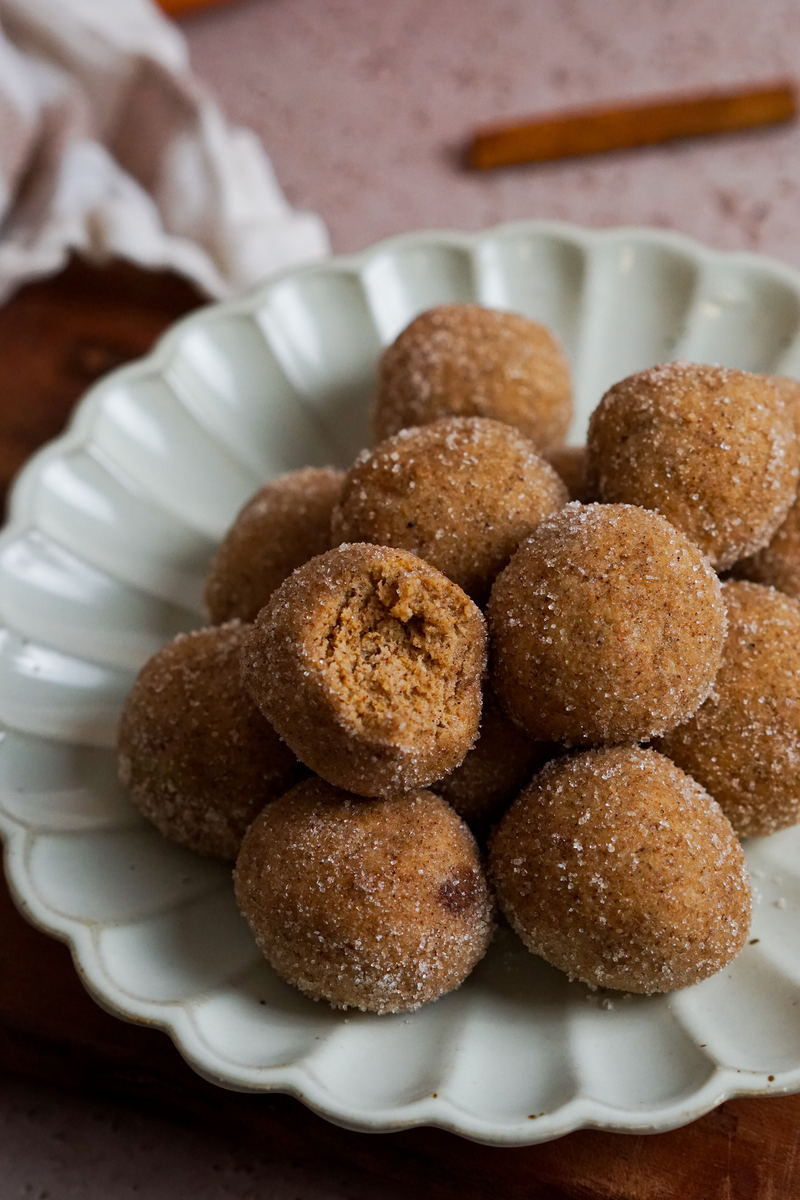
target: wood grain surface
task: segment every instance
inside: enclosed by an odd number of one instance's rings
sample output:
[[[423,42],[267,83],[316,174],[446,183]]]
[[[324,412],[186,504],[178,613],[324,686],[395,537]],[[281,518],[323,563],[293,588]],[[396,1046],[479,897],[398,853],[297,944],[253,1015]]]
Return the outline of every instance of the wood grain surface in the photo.
[[[432,1129],[419,1129],[391,1135],[358,1134],[336,1128],[285,1096],[231,1094],[193,1074],[163,1033],[123,1022],[100,1009],[84,990],[65,947],[26,924],[0,884],[0,1068],[69,1088],[116,1096],[147,1110],[206,1125],[244,1145],[267,1146],[286,1157],[346,1167],[355,1174],[395,1179],[411,1194],[435,1200],[465,1200],[492,1195],[508,1200],[781,1200],[800,1196],[800,1096],[730,1102],[686,1128],[665,1134],[632,1137],[585,1130],[546,1145],[507,1150],[480,1146]],[[189,286],[169,275],[150,275],[119,263],[100,272],[75,262],[59,278],[27,287],[0,311],[0,360],[4,364],[0,428],[0,484],[5,488],[12,473],[36,446],[62,429],[74,401],[92,380],[112,366],[144,353],[164,326],[202,301]]]

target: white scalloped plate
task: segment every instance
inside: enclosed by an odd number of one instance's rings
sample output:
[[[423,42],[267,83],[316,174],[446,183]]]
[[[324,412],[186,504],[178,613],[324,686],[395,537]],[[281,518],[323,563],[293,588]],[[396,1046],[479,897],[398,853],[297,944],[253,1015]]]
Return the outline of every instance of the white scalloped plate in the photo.
[[[201,581],[215,544],[246,497],[266,478],[303,464],[348,463],[365,439],[377,353],[416,313],[438,302],[472,299],[539,318],[560,333],[574,366],[578,410],[571,440],[581,441],[589,414],[607,385],[634,370],[678,356],[800,376],[800,274],[762,258],[713,252],[677,235],[636,229],[590,232],[556,223],[523,223],[475,235],[432,233],[400,237],[362,253],[287,273],[244,299],[208,308],[179,323],[148,357],[107,377],[81,402],[68,432],[31,460],[14,487],[10,523],[0,540],[0,828],[6,839],[6,871],[18,904],[34,923],[68,942],[86,984],[101,1004],[122,1016],[163,1027],[199,1073],[229,1088],[289,1092],[329,1119],[357,1130],[383,1131],[430,1123],[487,1143],[516,1145],[545,1140],[585,1125],[627,1132],[665,1130],[689,1121],[731,1096],[800,1091],[800,828],[747,847],[759,896],[750,944],[728,970],[696,987],[663,997],[594,996],[531,955],[506,930],[462,989],[411,1016],[346,1015],[312,1003],[278,980],[262,960],[233,902],[229,871],[168,844],[142,823],[116,785],[112,745],[119,706],[143,660],[177,631],[198,624]]]

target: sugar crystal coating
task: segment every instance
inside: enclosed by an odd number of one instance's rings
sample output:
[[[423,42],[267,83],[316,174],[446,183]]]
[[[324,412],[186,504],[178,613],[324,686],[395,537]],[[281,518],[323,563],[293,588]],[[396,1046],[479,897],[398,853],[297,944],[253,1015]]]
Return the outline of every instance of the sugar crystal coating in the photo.
[[[332,516],[333,541],[368,542],[410,550],[448,576],[480,604],[488,596],[493,580],[517,548],[547,513],[560,509],[568,500],[567,490],[553,469],[537,455],[531,442],[509,426],[496,421],[474,418],[447,418],[419,428],[407,429],[360,456],[347,474],[340,502]]]
[[[474,839],[465,825],[443,800],[423,790],[398,800],[363,800],[317,779],[309,779],[264,811],[245,836],[235,870],[236,899],[268,961],[282,977],[314,999],[324,999],[334,1006],[383,1013],[410,1011],[458,987],[485,953],[492,935],[492,915],[488,891]]]
[[[695,781],[657,752],[632,746],[584,752],[548,763],[508,810],[497,829],[490,851],[490,870],[500,907],[527,947],[572,977],[593,986],[649,994],[689,986],[721,970],[740,952],[751,922],[752,900],[745,857],[731,827],[715,801]]]
[[[557,750],[552,744],[534,741],[514,724],[499,705],[490,688],[485,688],[479,739],[462,762],[450,775],[430,785],[430,790],[446,799],[479,837],[483,837],[531,777]]]
[[[796,495],[798,479],[798,453],[793,422],[780,395],[766,377],[726,368],[688,363],[669,363],[632,375],[610,388],[591,417],[587,444],[589,482],[604,502],[636,504],[660,513],[698,544],[720,571],[766,545],[784,518]]]
[[[542,451],[562,442],[572,416],[570,368],[557,338],[544,326],[521,315],[485,308],[475,304],[440,305],[418,316],[384,352],[379,364],[377,398],[373,424],[374,440],[379,442],[407,427],[426,424],[445,416],[474,416],[495,419],[516,427]]]
[[[800,497],[796,497],[784,520],[765,547],[748,557],[740,560],[734,565],[733,574],[737,578],[772,586],[796,599],[800,599]],[[781,397],[794,423],[796,435],[800,429],[800,383],[791,378],[779,376],[768,376],[769,381]]]
[[[659,744],[662,751],[697,779],[716,799],[740,836],[764,836],[800,822],[800,602],[755,583],[729,582],[723,585],[723,598],[727,607],[728,631],[720,670],[708,699],[689,721],[670,732]]]
[[[343,473],[328,468],[318,469],[308,467],[283,475],[263,486],[242,509],[217,550],[206,583],[204,597],[212,622],[216,624],[236,618],[251,622],[273,592],[295,568],[331,547],[330,526],[331,513],[341,494]]]
[[[494,585],[487,610],[492,646],[491,683],[508,714],[535,739],[581,744],[644,740],[687,719],[708,695],[720,663],[726,618],[718,579],[697,547],[659,515],[631,505],[570,505],[546,519],[518,551]]]
[[[247,627],[237,621],[176,637],[149,660],[141,670],[123,709],[118,736],[120,778],[140,812],[166,837],[203,854],[234,860],[246,828],[263,806],[293,785],[306,772],[256,707],[241,685],[239,655]]]
[[[460,588],[416,556],[404,551],[372,545],[343,545],[306,563],[284,582],[258,617],[247,638],[242,655],[243,679],[255,702],[303,762],[330,783],[364,796],[392,796],[439,779],[460,763],[477,738],[481,708],[481,682],[486,663],[486,631],[482,613]]]

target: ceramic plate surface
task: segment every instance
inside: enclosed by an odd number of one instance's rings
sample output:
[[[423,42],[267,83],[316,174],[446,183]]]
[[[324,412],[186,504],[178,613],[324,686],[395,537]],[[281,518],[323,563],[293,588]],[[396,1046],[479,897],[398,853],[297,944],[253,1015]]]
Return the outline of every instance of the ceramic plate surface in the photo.
[[[214,547],[245,500],[265,479],[305,464],[348,464],[365,442],[377,355],[416,313],[438,302],[471,300],[528,314],[558,331],[574,365],[577,413],[570,440],[581,442],[590,412],[607,386],[636,369],[678,357],[800,377],[800,274],[761,258],[712,252],[673,234],[643,230],[589,232],[554,223],[524,223],[473,236],[439,232],[401,237],[353,257],[335,259],[284,275],[242,300],[206,308],[178,324],[148,357],[107,377],[83,400],[67,433],[32,459],[14,487],[10,524],[0,540],[0,812],[9,881],[21,909],[40,927],[69,942],[78,968],[98,1001],[117,1014],[161,1026],[201,1074],[231,1089],[290,1092],[333,1121],[355,1129],[382,1131],[430,1123],[485,1142],[514,1145],[549,1139],[584,1125],[629,1132],[667,1129],[689,1121],[731,1095],[800,1091],[800,828],[748,846],[758,897],[750,943],[730,968],[699,985],[664,997],[595,996],[530,954],[506,931],[461,989],[415,1014],[390,1016],[335,1012],[300,996],[267,968],[234,905],[229,870],[170,845],[141,821],[116,784],[113,745],[119,707],[143,661],[176,632],[201,624],[200,587]]]

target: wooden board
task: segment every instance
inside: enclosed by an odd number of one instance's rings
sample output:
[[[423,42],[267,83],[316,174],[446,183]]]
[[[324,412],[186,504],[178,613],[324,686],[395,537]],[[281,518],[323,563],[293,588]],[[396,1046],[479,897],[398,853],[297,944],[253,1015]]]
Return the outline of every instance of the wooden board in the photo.
[[[685,1129],[652,1136],[630,1136],[584,1131],[541,1146],[507,1150],[479,1146],[431,1129],[391,1135],[368,1135],[339,1130],[286,1097],[233,1094],[197,1078],[162,1032],[124,1023],[101,1010],[83,989],[66,948],[24,923],[0,884],[0,1068],[60,1085],[118,1096],[148,1109],[206,1124],[243,1143],[266,1147],[281,1155],[396,1180],[411,1194],[431,1200],[473,1200],[493,1193],[504,1200],[777,1200],[800,1197],[800,1096],[730,1102]],[[75,262],[56,279],[27,287],[0,311],[0,360],[3,364],[3,399],[0,405],[0,490],[35,445],[53,436],[64,424],[73,403],[93,379],[116,364],[144,353],[161,330],[201,300],[189,286],[171,275],[150,275],[120,263],[100,272]]]

